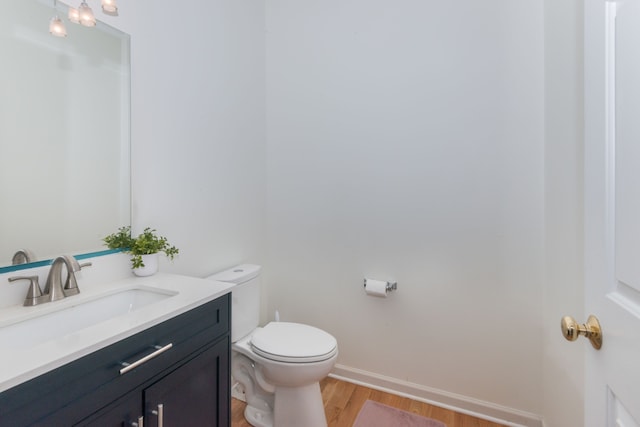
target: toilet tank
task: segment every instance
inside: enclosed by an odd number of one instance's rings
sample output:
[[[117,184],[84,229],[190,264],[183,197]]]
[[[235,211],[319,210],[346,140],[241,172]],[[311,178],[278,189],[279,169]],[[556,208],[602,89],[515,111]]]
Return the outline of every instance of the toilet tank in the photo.
[[[231,342],[235,342],[249,334],[259,325],[260,303],[260,273],[261,267],[258,265],[246,264],[242,264],[207,277],[207,279],[236,284],[231,290],[232,302]]]

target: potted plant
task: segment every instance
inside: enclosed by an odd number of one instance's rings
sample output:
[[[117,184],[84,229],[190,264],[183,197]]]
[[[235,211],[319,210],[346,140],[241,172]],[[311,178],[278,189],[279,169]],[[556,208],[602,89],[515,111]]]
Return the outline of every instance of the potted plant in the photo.
[[[135,239],[131,235],[131,229],[129,225],[118,229],[118,232],[106,236],[103,240],[108,248],[113,249],[119,249],[123,252],[131,254],[131,261],[134,274],[141,276],[148,276],[154,274],[158,269],[158,256],[159,252],[163,252],[171,261],[179,253],[179,249],[169,244],[166,237],[156,235],[157,231],[148,227],[139,235]]]

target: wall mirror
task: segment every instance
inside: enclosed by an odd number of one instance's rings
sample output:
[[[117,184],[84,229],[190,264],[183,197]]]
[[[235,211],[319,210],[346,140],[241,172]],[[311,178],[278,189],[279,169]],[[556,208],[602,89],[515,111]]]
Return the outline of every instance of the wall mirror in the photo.
[[[52,37],[48,31],[49,20],[55,15],[54,4],[39,0],[8,0],[3,2],[0,17],[0,50],[2,57],[0,78],[0,273],[42,264],[62,253],[78,255],[105,250],[101,238],[130,222],[130,37],[100,21],[96,27],[90,28],[70,23],[66,18],[66,8],[58,2],[58,14],[64,22],[69,36],[65,38]],[[30,251],[39,263],[12,267],[12,258],[16,252],[23,249]]]

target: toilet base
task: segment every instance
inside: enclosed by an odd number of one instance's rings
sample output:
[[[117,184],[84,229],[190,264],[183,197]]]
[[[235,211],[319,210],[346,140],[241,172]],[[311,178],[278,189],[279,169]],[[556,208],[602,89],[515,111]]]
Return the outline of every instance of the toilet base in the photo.
[[[326,427],[327,424],[319,382],[316,382],[305,386],[297,387],[276,387],[275,395],[274,420],[274,427],[300,426],[311,427]]]
[[[269,410],[264,411],[254,407],[248,405],[245,409],[244,414],[245,419],[254,427],[274,427],[273,413]]]

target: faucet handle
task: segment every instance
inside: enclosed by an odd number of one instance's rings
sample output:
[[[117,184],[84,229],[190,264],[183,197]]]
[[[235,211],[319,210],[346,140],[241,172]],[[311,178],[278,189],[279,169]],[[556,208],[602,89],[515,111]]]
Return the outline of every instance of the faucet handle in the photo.
[[[39,276],[17,276],[8,278],[8,282],[12,282],[20,280],[29,280],[30,282],[28,293],[24,301],[24,306],[32,306],[36,305],[41,302],[42,292],[39,283]]]
[[[64,291],[66,296],[75,295],[79,293],[79,288],[77,284],[77,280],[73,271],[67,271],[67,276],[64,287]],[[79,269],[75,271],[80,271],[82,268],[92,266],[91,262],[84,263],[78,264]]]

